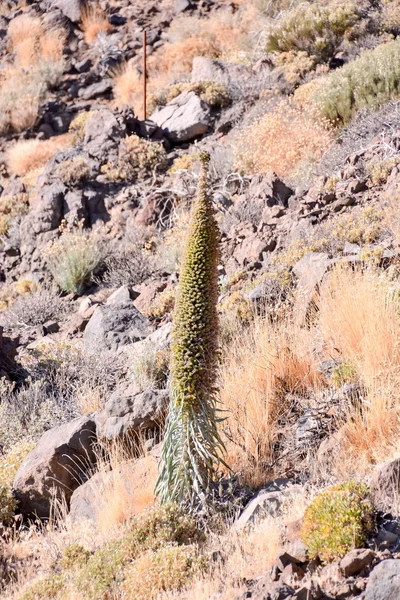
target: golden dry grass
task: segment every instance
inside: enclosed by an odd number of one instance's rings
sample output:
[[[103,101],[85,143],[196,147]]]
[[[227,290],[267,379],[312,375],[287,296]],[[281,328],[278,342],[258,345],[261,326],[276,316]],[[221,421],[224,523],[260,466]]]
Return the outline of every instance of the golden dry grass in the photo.
[[[49,28],[45,26],[40,18],[22,14],[11,21],[8,32],[8,36],[10,41],[10,48],[14,54],[17,65],[24,68],[35,64],[36,60],[56,61],[62,58],[66,37],[66,31],[60,27],[54,28]]]
[[[222,425],[227,447],[227,461],[234,471],[241,473],[245,481],[255,486],[262,484],[273,474],[272,465],[275,459],[274,446],[280,431],[278,422],[284,420],[290,408],[290,399],[288,394],[295,393],[300,396],[310,389],[317,389],[321,384],[322,379],[313,356],[308,332],[285,323],[273,328],[267,321],[257,320],[247,332],[240,332],[230,345],[221,372],[221,408],[226,411],[226,420]]]
[[[349,360],[354,365],[359,380],[365,387],[364,402],[359,406],[349,407],[347,415],[343,418],[345,441],[343,448],[337,459],[337,469],[345,474],[343,455],[353,458],[347,465],[347,469],[354,473],[354,469],[368,471],[375,462],[385,459],[392,451],[393,445],[399,434],[399,421],[400,349],[399,345],[400,323],[400,305],[398,287],[384,275],[372,272],[354,272],[349,269],[342,268],[333,273],[322,290],[319,301],[319,327],[325,342],[327,355]]]
[[[88,4],[83,8],[81,15],[81,28],[84,34],[84,39],[87,44],[92,44],[99,33],[109,33],[113,28],[109,22],[106,14],[102,11],[100,7]]]
[[[33,170],[42,166],[59,150],[66,148],[69,144],[69,135],[65,134],[57,137],[51,138],[47,140],[27,140],[19,141],[8,149],[6,156],[7,166],[10,173],[23,176]]]
[[[299,106],[292,100],[283,100],[273,109],[242,132],[238,137],[235,150],[235,161],[238,169],[247,173],[258,173],[272,170],[282,177],[290,175],[303,163],[312,163],[317,161],[327,148],[332,139],[333,134],[328,122],[318,117],[306,107]]]

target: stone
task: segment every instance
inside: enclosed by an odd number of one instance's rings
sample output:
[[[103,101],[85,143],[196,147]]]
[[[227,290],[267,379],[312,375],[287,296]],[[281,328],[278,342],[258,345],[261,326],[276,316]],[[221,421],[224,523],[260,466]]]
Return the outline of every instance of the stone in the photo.
[[[87,520],[96,522],[101,521],[102,514],[110,500],[110,495],[116,494],[129,510],[129,504],[133,504],[147,488],[152,488],[157,474],[157,458],[150,456],[120,463],[117,468],[106,472],[100,471],[73,492],[70,505],[70,517],[73,522]]]
[[[82,60],[75,63],[75,69],[80,73],[84,73],[89,72],[92,66],[92,62],[91,59],[87,58]]]
[[[284,583],[278,582],[271,582],[269,578],[267,578],[259,581],[255,587],[251,595],[252,600],[285,600],[291,598],[295,590],[290,586]]]
[[[396,545],[399,539],[399,536],[393,532],[383,529],[379,531],[379,533],[375,539],[375,543],[378,549],[382,551]]]
[[[107,300],[107,305],[126,303],[133,301],[139,296],[139,293],[135,291],[128,286],[124,285],[119,288],[112,293]]]
[[[80,22],[81,16],[81,9],[86,4],[85,0],[47,0],[47,5],[50,10],[55,8],[59,9],[64,16],[68,18],[71,22],[76,23]]]
[[[168,405],[168,392],[165,390],[147,390],[143,392],[138,392],[137,386],[133,383],[126,387],[113,393],[107,402],[103,410],[96,415],[96,428],[98,439],[105,441],[110,441],[124,438],[130,435],[159,427],[164,421]]]
[[[366,567],[370,566],[373,561],[375,557],[375,552],[369,549],[354,549],[345,555],[341,561],[340,566],[343,572],[346,577],[357,575]]]
[[[265,253],[272,251],[275,248],[276,244],[275,240],[267,240],[262,238],[256,233],[252,233],[244,238],[242,242],[237,246],[233,254],[234,259],[242,266],[244,266],[262,261]]]
[[[97,351],[100,347],[106,349],[115,351],[123,346],[137,342],[147,337],[154,330],[147,318],[140,313],[131,301],[98,306],[94,312],[87,325],[83,336],[85,349],[89,351]]]
[[[236,521],[234,525],[235,529],[239,530],[249,526],[254,526],[260,520],[269,516],[275,517],[280,514],[283,501],[290,494],[299,489],[299,486],[288,485],[289,480],[285,479],[278,479],[271,482],[258,492],[254,496],[247,505],[242,513]]]
[[[113,112],[107,109],[103,109],[95,112],[86,122],[85,127],[84,146],[89,155],[98,158],[107,158],[108,153],[112,150],[116,151],[119,142],[122,138],[124,134]]]
[[[192,3],[188,0],[175,0],[173,7],[174,14],[178,14],[183,12],[191,8],[192,7]]]
[[[283,182],[272,170],[266,173],[254,175],[250,181],[248,196],[254,200],[257,199],[262,199],[265,205],[271,207],[277,205],[281,205],[287,209],[289,199],[295,192]]]
[[[361,248],[358,244],[352,243],[346,241],[344,245],[343,252],[343,254],[348,255],[357,255],[361,252]]]
[[[312,305],[318,287],[327,272],[333,263],[328,254],[324,253],[309,252],[298,261],[293,268],[293,271],[298,278],[297,293],[295,303],[294,312],[298,324],[304,325],[307,320],[309,310]]]
[[[302,580],[305,574],[303,569],[298,565],[294,563],[289,563],[284,569],[281,574],[280,581],[285,584],[292,586],[295,586],[298,582]]]
[[[374,503],[380,510],[389,512],[398,515],[400,512],[399,499],[398,501],[400,490],[400,459],[395,459],[395,460],[385,463],[376,467],[373,473],[370,486],[372,499],[373,499]]]
[[[103,79],[102,81],[93,84],[85,88],[81,88],[78,95],[83,99],[88,100],[95,99],[102,96],[107,95],[112,91],[112,79]]]
[[[13,486],[14,493],[19,503],[19,508],[24,516],[30,517],[49,518],[54,500],[62,501],[64,498],[68,506],[73,491],[86,479],[96,460],[94,445],[96,441],[95,421],[92,415],[86,415],[75,419],[71,422],[52,429],[43,434],[34,450],[25,458],[16,475]]]
[[[179,143],[192,140],[200,136],[208,131],[211,124],[211,114],[209,106],[193,92],[189,91],[182,93],[170,102],[164,107],[158,108],[149,118],[163,130],[165,136],[173,143]]]
[[[381,561],[371,572],[365,591],[365,600],[398,600],[400,597],[400,560],[392,559]]]
[[[288,553],[287,552],[283,552],[277,556],[276,563],[278,568],[282,573],[288,566],[292,565],[296,565],[299,561]]]
[[[323,596],[321,589],[318,583],[313,580],[308,581],[297,590],[293,598],[296,600],[320,600]]]

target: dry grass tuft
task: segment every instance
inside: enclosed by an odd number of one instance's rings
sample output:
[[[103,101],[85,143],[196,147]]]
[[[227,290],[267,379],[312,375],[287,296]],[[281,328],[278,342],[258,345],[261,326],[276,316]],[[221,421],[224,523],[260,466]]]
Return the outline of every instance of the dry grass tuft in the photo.
[[[265,482],[272,473],[272,465],[276,459],[275,448],[280,432],[279,422],[284,420],[291,407],[290,394],[303,395],[310,389],[317,389],[321,382],[321,376],[311,350],[310,340],[307,332],[295,328],[290,324],[273,327],[266,321],[256,320],[249,330],[239,333],[228,349],[221,374],[221,408],[229,413],[222,425],[227,447],[227,461],[234,471],[241,473],[247,483],[257,486]]]
[[[92,44],[99,33],[109,33],[113,29],[107,17],[103,10],[99,7],[91,5],[86,5],[82,11],[81,16],[81,27],[84,34],[84,39],[87,44]]]
[[[66,31],[59,27],[47,28],[40,18],[31,16],[26,14],[22,14],[11,21],[8,31],[8,36],[10,40],[10,47],[14,54],[17,65],[24,68],[34,65],[38,59],[49,61],[57,61],[62,58],[66,37]]]
[[[23,176],[33,170],[44,166],[58,150],[62,150],[69,145],[69,135],[62,135],[48,140],[27,140],[19,141],[8,149],[6,157],[7,165],[9,172],[16,175]]]

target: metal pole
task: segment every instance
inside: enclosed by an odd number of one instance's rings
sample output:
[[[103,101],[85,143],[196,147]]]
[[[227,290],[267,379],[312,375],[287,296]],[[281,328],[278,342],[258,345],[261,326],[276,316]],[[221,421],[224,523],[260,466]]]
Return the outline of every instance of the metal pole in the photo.
[[[143,106],[144,120],[146,120],[147,116],[147,61],[146,50],[147,42],[147,38],[146,31],[143,31]]]

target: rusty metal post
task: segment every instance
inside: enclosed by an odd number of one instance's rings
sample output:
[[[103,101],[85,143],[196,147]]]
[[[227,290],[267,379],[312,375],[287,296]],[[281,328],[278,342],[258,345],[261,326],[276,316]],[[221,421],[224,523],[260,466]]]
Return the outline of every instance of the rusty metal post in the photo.
[[[147,57],[146,53],[147,39],[146,31],[143,31],[143,107],[144,121],[147,117]]]

